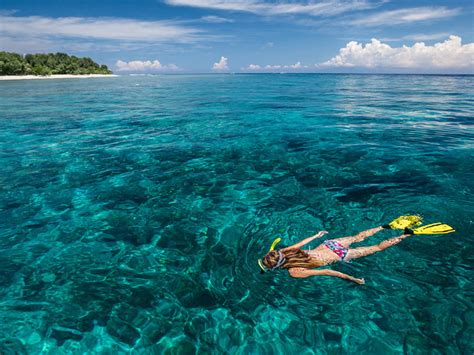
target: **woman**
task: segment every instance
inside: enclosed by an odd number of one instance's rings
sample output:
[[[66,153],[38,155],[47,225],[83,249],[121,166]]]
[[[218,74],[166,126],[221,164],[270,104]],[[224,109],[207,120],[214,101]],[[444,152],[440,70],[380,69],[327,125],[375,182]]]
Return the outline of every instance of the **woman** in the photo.
[[[362,278],[356,278],[346,274],[328,269],[314,270],[313,269],[331,264],[340,261],[348,261],[370,255],[388,248],[397,244],[402,240],[414,234],[442,234],[454,232],[453,228],[445,224],[435,223],[412,230],[410,227],[421,224],[421,217],[417,216],[401,216],[387,225],[382,226],[370,229],[353,236],[328,240],[319,245],[316,249],[310,250],[302,250],[301,248],[315,239],[322,237],[329,232],[322,231],[291,246],[278,250],[273,250],[280,239],[275,240],[266,256],[258,262],[262,271],[279,269],[280,268],[287,269],[290,275],[295,278],[304,278],[312,276],[330,276],[342,278],[362,285],[366,281]],[[385,240],[378,244],[366,247],[351,248],[351,244],[360,242],[384,229],[404,229],[404,233],[400,236]]]

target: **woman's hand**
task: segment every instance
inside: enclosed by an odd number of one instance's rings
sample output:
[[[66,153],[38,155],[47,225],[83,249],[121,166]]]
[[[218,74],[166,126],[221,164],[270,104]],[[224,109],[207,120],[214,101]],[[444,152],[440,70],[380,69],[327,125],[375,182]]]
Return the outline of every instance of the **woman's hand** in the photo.
[[[325,234],[329,234],[328,233],[327,231],[320,231],[315,235],[312,237],[316,238],[320,238],[324,236]]]
[[[300,248],[305,245],[309,243],[315,239],[323,236],[329,232],[325,231],[320,231],[315,235],[311,237],[306,238],[303,240],[295,244],[282,249],[280,250],[283,251],[284,251],[292,249]]]
[[[357,283],[357,284],[361,285],[365,284],[365,280],[362,278],[356,278],[352,276],[336,271],[328,269],[313,270],[299,267],[300,268],[292,268],[288,269],[289,274],[295,278],[304,278],[312,276],[329,276],[336,277]]]

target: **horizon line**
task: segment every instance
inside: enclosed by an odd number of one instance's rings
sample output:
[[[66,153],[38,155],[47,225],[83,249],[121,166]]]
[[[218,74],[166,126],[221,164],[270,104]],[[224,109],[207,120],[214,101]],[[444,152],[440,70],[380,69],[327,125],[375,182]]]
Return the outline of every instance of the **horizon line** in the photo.
[[[276,75],[420,75],[443,76],[474,76],[474,72],[470,73],[423,73],[409,72],[405,73],[393,72],[327,72],[178,72],[170,72],[154,73],[150,72],[146,73],[128,73],[126,74],[118,72],[118,73],[113,71],[113,74],[120,76],[149,76],[172,75],[265,75],[269,74]]]

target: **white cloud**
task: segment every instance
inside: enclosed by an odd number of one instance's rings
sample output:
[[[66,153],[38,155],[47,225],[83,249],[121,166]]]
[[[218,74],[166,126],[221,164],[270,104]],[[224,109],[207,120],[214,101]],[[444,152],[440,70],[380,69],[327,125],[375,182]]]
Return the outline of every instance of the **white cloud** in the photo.
[[[71,17],[62,17],[58,18],[35,16],[13,16],[0,14],[0,35],[12,37],[13,36],[23,39],[27,37],[46,39],[56,39],[61,37],[72,38],[131,41],[166,42],[195,42],[204,31],[195,28],[184,26],[180,23],[175,21],[143,21],[131,19],[113,18]]]
[[[373,8],[381,3],[372,3],[367,0],[328,0],[316,2],[309,0],[302,2],[267,2],[260,0],[164,0],[169,5],[194,7],[221,10],[248,12],[265,16],[291,14],[299,14],[317,16],[330,16],[339,14],[350,11],[354,11]]]
[[[289,66],[292,69],[299,69],[303,68],[303,67],[299,61],[298,62],[294,64]]]
[[[443,39],[449,37],[450,33],[442,32],[444,33],[423,34],[424,33],[407,35],[401,37],[395,38],[381,38],[380,40],[384,42],[392,42],[405,40],[412,41],[425,41],[438,40]]]
[[[241,68],[245,71],[268,71],[289,70],[294,70],[296,71],[310,68],[306,65],[302,65],[299,61],[297,63],[289,65],[268,65],[262,66],[258,64],[251,64],[247,67],[245,68]]]
[[[135,72],[144,71],[175,71],[180,69],[174,64],[169,64],[165,65],[161,64],[159,60],[149,61],[142,61],[138,60],[126,62],[119,59],[116,63],[117,71],[131,71]]]
[[[386,11],[377,13],[356,19],[350,22],[352,25],[372,26],[387,25],[394,25],[424,21],[450,17],[454,16],[460,13],[460,9],[449,9],[445,7],[417,7],[415,8],[410,8]]]
[[[246,68],[243,69],[245,70],[256,71],[261,70],[261,66],[257,64],[251,64]]]
[[[424,34],[415,34],[403,36],[402,39],[406,40],[421,41],[439,40],[445,38],[449,37],[449,33],[444,32],[444,33]]]
[[[230,23],[234,22],[234,20],[221,17],[217,16],[203,16],[205,17],[201,17],[201,19],[203,22],[214,23]]]
[[[120,52],[125,50],[129,51],[146,50],[154,44],[143,42],[107,41],[93,40],[95,39],[73,40],[64,38],[60,39],[54,38],[47,38],[24,36],[20,38],[13,36],[2,36],[0,40],[1,46],[1,50],[19,53],[23,54],[32,53],[63,52],[73,52],[77,54],[81,52],[89,52],[93,51],[102,52]],[[160,48],[164,48],[164,44],[160,44]]]
[[[228,58],[221,56],[219,62],[214,63],[212,69],[215,70],[220,71],[224,70],[228,70]]]
[[[416,69],[426,70],[435,69],[467,69],[474,70],[474,43],[467,44],[463,45],[460,37],[451,35],[446,41],[429,46],[421,42],[416,43],[412,46],[393,47],[383,43],[376,39],[372,39],[370,43],[365,44],[365,46],[354,41],[349,42],[345,47],[340,49],[338,55],[320,65],[324,67],[348,67],[371,68]]]

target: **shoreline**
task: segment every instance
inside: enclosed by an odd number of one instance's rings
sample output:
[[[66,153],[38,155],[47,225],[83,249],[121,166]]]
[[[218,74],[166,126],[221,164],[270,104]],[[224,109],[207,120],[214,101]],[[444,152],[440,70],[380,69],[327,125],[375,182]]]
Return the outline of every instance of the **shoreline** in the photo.
[[[115,74],[84,74],[80,75],[66,74],[55,74],[47,76],[25,75],[12,75],[0,76],[0,81],[19,80],[37,80],[58,79],[75,79],[94,78],[115,77],[119,76]]]

